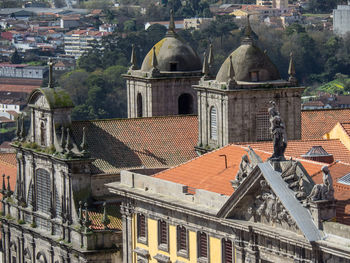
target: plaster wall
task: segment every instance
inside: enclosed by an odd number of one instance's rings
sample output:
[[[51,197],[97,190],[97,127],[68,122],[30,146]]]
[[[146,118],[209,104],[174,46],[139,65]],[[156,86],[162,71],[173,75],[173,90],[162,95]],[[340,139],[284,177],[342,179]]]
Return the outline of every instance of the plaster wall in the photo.
[[[323,136],[324,139],[339,139],[349,150],[350,148],[350,139],[348,135],[343,128],[340,123],[337,123],[331,131]]]

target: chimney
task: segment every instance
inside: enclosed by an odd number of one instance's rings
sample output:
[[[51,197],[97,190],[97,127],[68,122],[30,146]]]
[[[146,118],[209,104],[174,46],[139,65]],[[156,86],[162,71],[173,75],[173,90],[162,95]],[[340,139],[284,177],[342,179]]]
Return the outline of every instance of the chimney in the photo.
[[[322,146],[312,146],[311,149],[305,154],[300,156],[302,157],[302,158],[314,161],[326,163],[330,163],[334,162],[334,158],[332,154],[327,153],[323,148]]]

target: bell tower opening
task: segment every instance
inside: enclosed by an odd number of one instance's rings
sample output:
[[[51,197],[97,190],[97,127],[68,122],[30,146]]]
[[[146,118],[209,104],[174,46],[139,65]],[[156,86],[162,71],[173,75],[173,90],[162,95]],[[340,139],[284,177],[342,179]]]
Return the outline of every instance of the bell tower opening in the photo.
[[[137,96],[137,117],[143,117],[143,109],[142,96],[139,92]]]
[[[170,71],[177,71],[177,62],[170,62]]]
[[[46,131],[44,122],[41,122],[40,129],[40,142],[41,146],[46,146]]]
[[[191,94],[186,93],[180,95],[178,101],[178,113],[181,115],[193,114],[193,98]]]

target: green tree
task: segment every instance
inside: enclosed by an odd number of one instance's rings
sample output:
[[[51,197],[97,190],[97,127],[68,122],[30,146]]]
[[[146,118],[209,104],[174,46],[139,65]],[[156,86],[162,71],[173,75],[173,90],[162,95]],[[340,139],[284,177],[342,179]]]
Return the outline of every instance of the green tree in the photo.
[[[22,58],[18,52],[16,48],[10,59],[11,63],[14,64],[21,64],[23,62]]]

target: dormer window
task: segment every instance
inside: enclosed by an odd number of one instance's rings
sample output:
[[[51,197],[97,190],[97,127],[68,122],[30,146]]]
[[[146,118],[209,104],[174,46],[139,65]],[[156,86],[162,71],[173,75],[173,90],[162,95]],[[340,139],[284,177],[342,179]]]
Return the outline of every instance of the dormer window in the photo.
[[[250,78],[252,82],[258,82],[259,80],[259,72],[257,71],[254,71],[250,72]]]
[[[177,71],[177,64],[179,63],[175,62],[170,62],[170,71]]]

